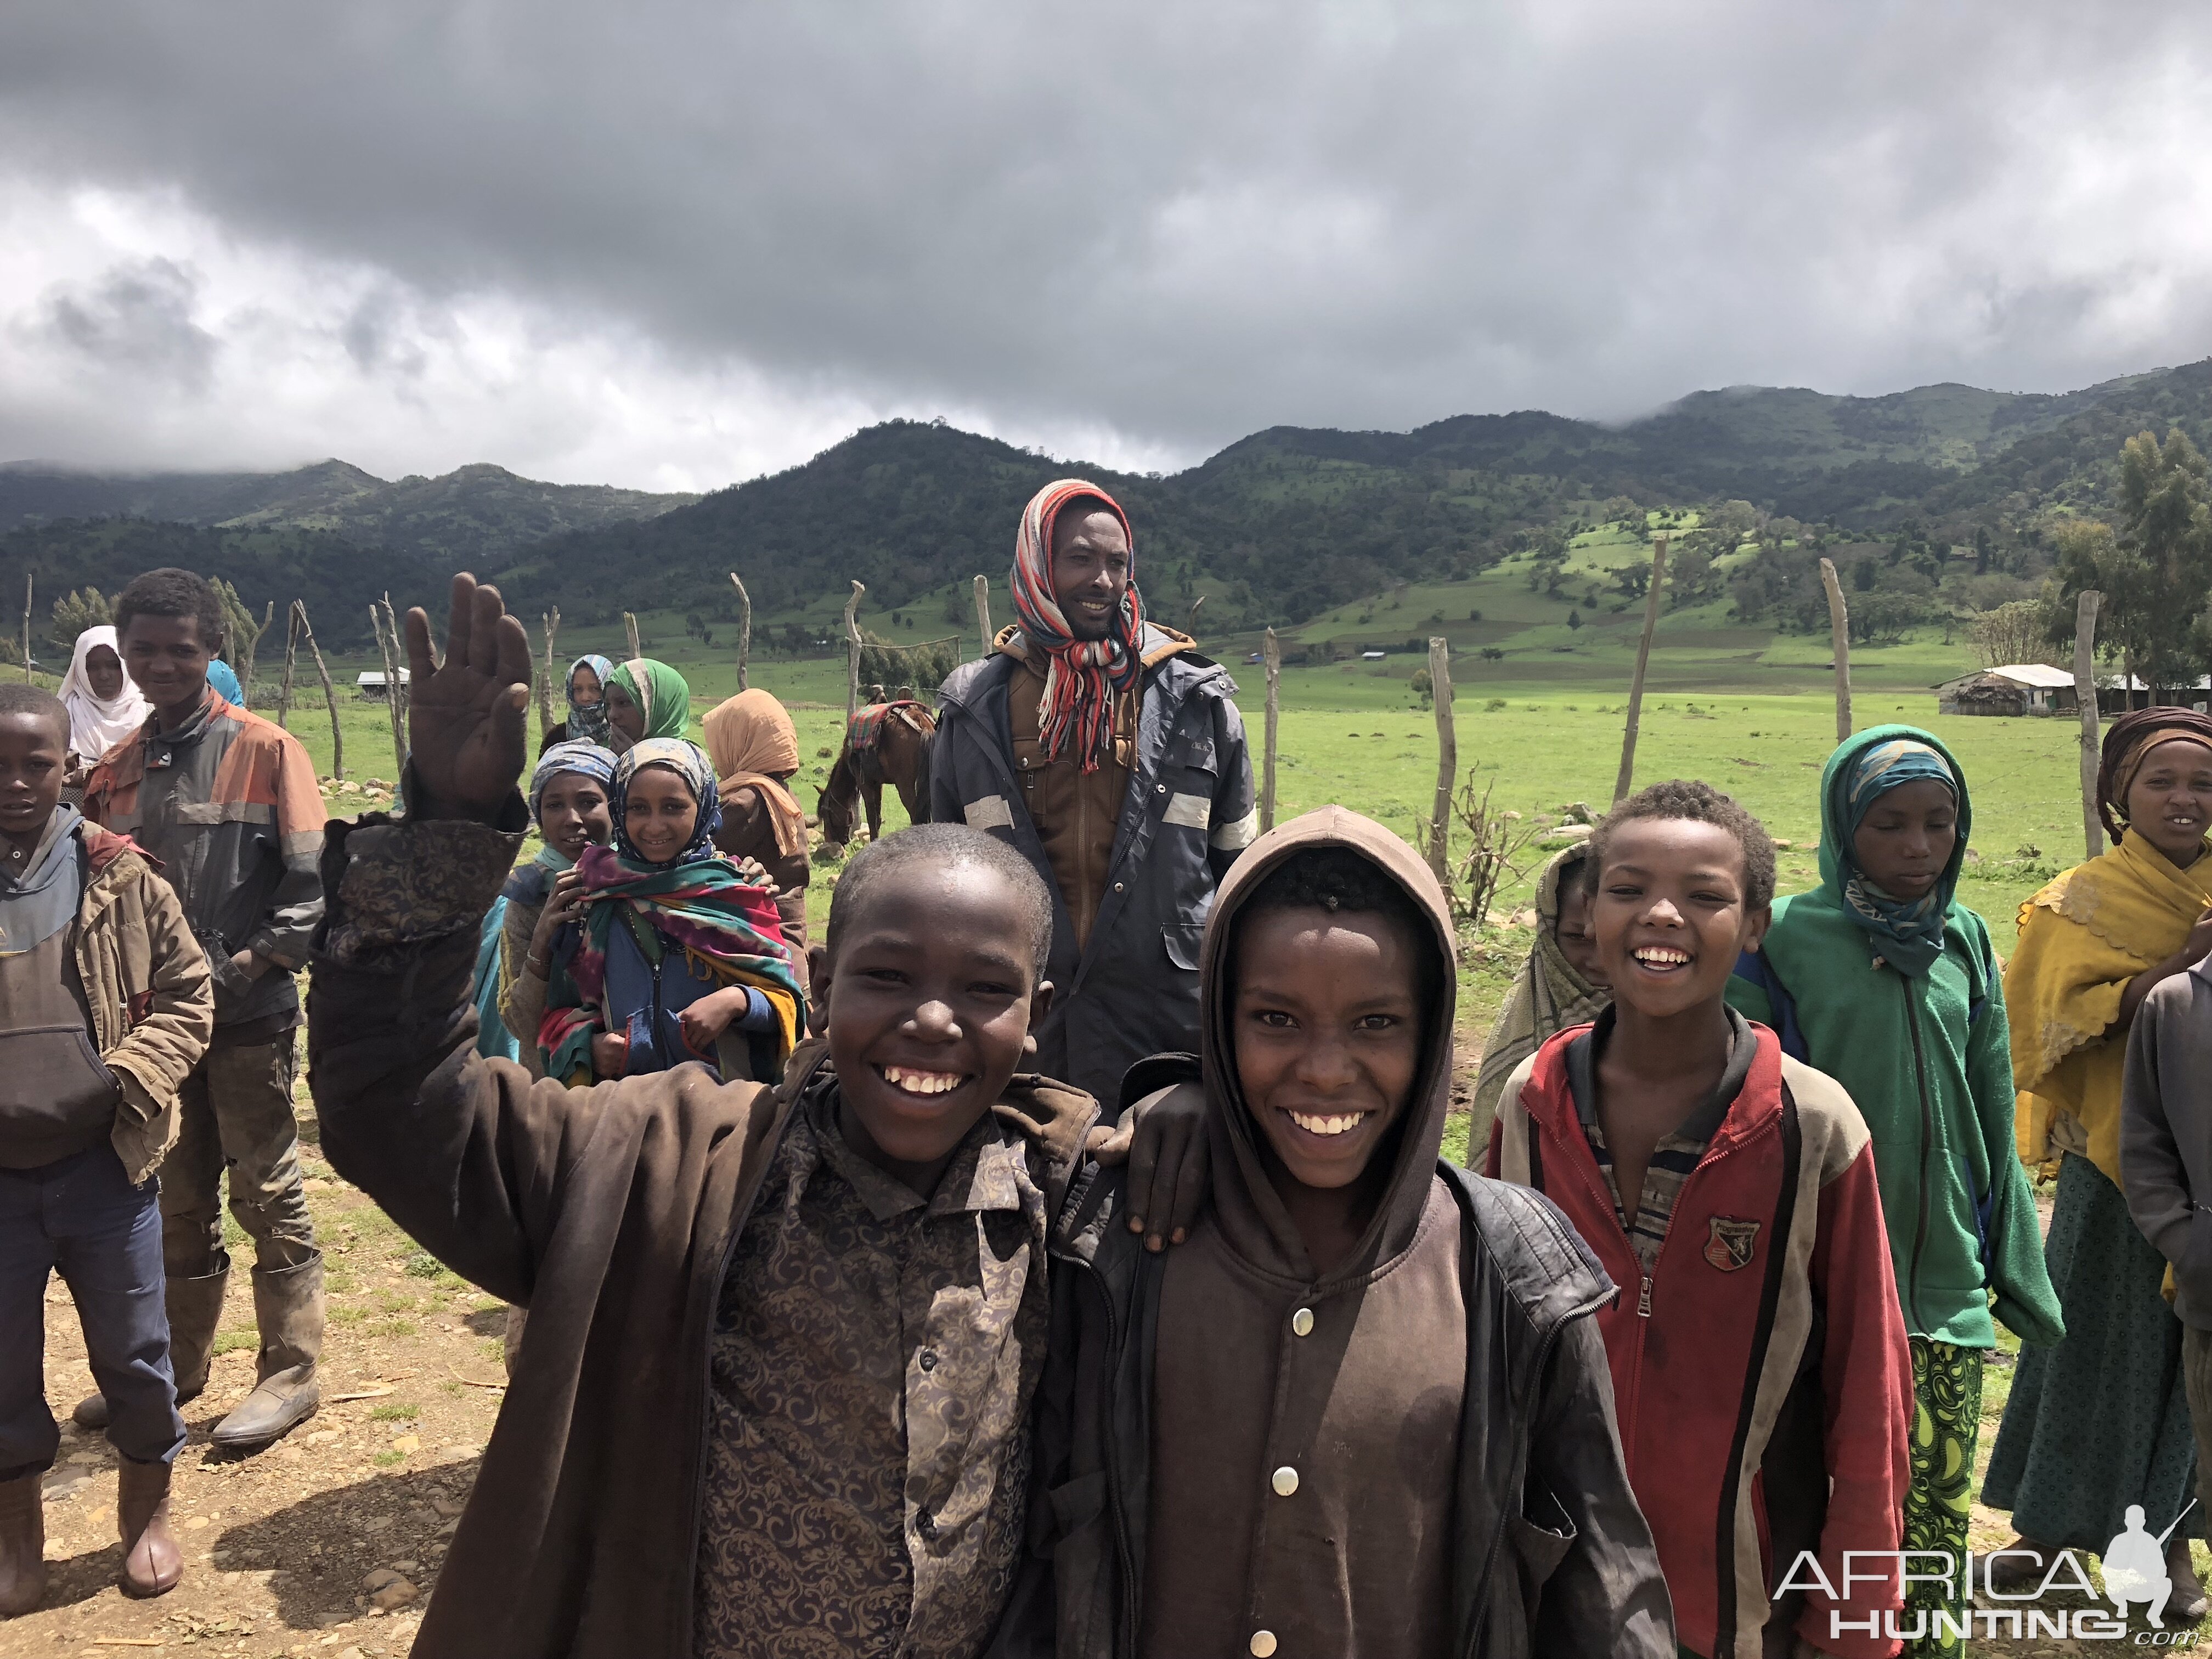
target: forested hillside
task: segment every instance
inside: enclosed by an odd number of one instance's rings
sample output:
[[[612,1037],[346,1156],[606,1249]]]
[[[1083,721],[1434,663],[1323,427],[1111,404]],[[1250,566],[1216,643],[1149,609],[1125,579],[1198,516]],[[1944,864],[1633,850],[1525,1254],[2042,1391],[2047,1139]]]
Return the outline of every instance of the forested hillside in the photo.
[[[1041,483],[1073,472],[1093,477],[1121,498],[1137,525],[1140,579],[1157,612],[1179,618],[1203,595],[1208,631],[1304,623],[1413,583],[1462,584],[1510,559],[1529,560],[1536,586],[1577,536],[1603,523],[1648,535],[1645,511],[1694,514],[1677,578],[1676,605],[1727,605],[1734,620],[1796,629],[1822,626],[1815,563],[1824,547],[1841,551],[1866,625],[1881,634],[2027,597],[2054,566],[2053,526],[2082,516],[2118,520],[2119,446],[2140,429],[2212,437],[2212,361],[2053,396],[1936,386],[1869,399],[1756,386],[1698,393],[1642,420],[1612,427],[1536,412],[1450,418],[1403,434],[1279,428],[1252,434],[1182,473],[1136,477],[1048,456],[934,422],[894,421],[862,430],[802,465],[697,499],[534,483],[487,465],[389,483],[337,461],[287,474],[102,479],[21,465],[0,469],[0,582],[109,583],[163,550],[234,581],[249,602],[300,595],[349,638],[372,592],[435,598],[443,573],[464,565],[499,576],[525,614],[558,605],[570,621],[605,624],[625,609],[684,614],[696,631],[734,614],[728,571],[745,578],[761,623],[797,641],[818,635],[855,578],[868,585],[870,610],[905,611],[907,632],[967,626],[969,578],[1004,575],[1020,503]],[[198,539],[131,521],[80,522],[105,513],[193,521]]]

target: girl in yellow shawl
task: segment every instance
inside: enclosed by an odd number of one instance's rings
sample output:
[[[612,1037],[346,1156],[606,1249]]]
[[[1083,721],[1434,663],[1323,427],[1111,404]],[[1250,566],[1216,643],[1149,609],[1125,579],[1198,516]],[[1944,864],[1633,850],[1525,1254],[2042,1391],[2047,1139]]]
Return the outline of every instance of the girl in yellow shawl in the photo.
[[[2119,1183],[2118,1139],[2127,1028],[2150,988],[2212,954],[2212,858],[2205,857],[2212,817],[2212,719],[2182,708],[2133,711],[2112,723],[2103,745],[2100,809],[2114,849],[2058,877],[2021,908],[2018,951],[2004,975],[2015,1085],[2021,1091],[2022,1152],[2034,1162],[2057,1156],[2062,1167],[2045,1255],[2063,1307],[2067,1336],[2055,1349],[2023,1351],[1984,1483],[1984,1502],[2013,1512],[2019,1549],[2102,1551],[2125,1529],[2128,1506],[2141,1504],[2150,1532],[2163,1532],[2194,1496],[2194,1446],[2183,1382],[2180,1326],[2160,1292],[2165,1264],[2132,1225]],[[2193,1513],[2167,1545],[2172,1611],[2192,1624],[2205,1612],[2206,1596],[2189,1559],[2189,1537],[2204,1534],[2203,1515]],[[1999,1577],[2040,1582],[2024,1561],[1997,1563]]]

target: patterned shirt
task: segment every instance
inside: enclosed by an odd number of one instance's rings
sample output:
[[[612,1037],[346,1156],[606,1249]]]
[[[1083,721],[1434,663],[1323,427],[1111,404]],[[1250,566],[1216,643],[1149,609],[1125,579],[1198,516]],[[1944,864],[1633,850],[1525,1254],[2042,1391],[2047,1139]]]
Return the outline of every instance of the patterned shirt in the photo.
[[[927,1201],[845,1145],[833,1087],[812,1091],[796,1112],[730,1261],[710,1346],[713,1410],[695,1610],[696,1654],[806,1659],[968,1659],[991,1638],[1011,1586],[1024,1522],[1030,1455],[1025,1418],[1043,1360],[1048,1320],[1043,1266],[1048,1215],[1022,1141],[988,1115],[975,1125]]]
[[[1733,1037],[1729,1059],[1714,1093],[1674,1130],[1660,1138],[1648,1162],[1632,1225],[1629,1221],[1597,1107],[1596,1061],[1614,1026],[1615,1010],[1609,1006],[1599,1014],[1591,1030],[1569,1045],[1568,1069],[1580,1124],[1606,1182],[1621,1225],[1646,1274],[1645,1296],[1682,1187],[1695,1169],[1743,1084],[1758,1048],[1747,1021],[1732,1007],[1725,1007]]]

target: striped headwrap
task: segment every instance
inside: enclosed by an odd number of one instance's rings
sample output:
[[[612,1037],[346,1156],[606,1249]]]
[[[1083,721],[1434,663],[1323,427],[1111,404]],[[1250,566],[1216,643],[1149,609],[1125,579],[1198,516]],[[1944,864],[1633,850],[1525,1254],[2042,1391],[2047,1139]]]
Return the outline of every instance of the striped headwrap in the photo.
[[[1114,698],[1135,685],[1143,671],[1139,643],[1143,622],[1139,593],[1134,580],[1133,536],[1124,512],[1104,490],[1084,480],[1062,479],[1040,490],[1027,504],[1020,521],[1011,579],[1012,600],[1024,641],[1046,653],[1044,690],[1039,705],[1041,744],[1047,761],[1057,760],[1073,732],[1076,756],[1085,773],[1095,772],[1112,744]],[[1109,637],[1100,641],[1077,641],[1057,600],[1051,567],[1054,525],[1060,508],[1080,497],[1096,501],[1118,517],[1130,542],[1131,580]]]

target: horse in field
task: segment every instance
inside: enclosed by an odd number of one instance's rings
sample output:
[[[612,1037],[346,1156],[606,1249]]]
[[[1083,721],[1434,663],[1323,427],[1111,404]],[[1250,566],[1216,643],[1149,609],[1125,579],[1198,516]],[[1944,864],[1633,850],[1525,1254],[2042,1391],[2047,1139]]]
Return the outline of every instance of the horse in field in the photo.
[[[842,747],[817,799],[817,817],[825,842],[842,846],[853,838],[856,805],[865,805],[866,824],[871,841],[880,836],[882,792],[887,784],[895,788],[912,823],[924,823],[928,817],[928,762],[937,724],[933,712],[918,702],[902,700],[886,703],[872,703],[856,711],[848,725]]]

